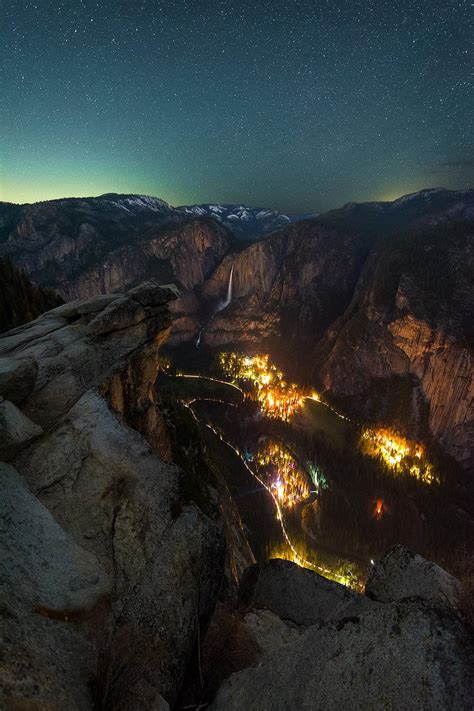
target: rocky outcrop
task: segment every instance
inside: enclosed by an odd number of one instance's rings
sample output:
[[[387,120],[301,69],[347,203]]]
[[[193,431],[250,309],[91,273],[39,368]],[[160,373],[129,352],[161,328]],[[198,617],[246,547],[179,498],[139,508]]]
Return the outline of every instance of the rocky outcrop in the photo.
[[[410,423],[419,423],[420,399],[428,406],[428,424],[432,433],[451,455],[467,469],[473,468],[472,445],[474,432],[472,347],[473,339],[471,316],[474,302],[474,264],[472,248],[472,224],[464,223],[392,240],[381,245],[373,254],[347,311],[326,333],[315,354],[315,374],[322,386],[349,409],[373,419],[389,421],[394,415],[393,406],[406,390],[406,396],[398,411],[397,426],[410,429]],[[383,392],[388,405],[384,412]],[[407,387],[399,385],[403,379]]]
[[[308,627],[333,616],[363,611],[364,607],[371,606],[370,602],[363,596],[352,591],[348,588],[334,583],[310,570],[299,567],[286,560],[273,559],[247,568],[242,578],[239,591],[239,601],[244,608],[256,610],[267,609],[282,619],[301,627]]]
[[[392,569],[391,588],[385,588],[384,604],[350,592],[310,571],[304,571],[285,561],[273,560],[252,569],[244,576],[242,598],[259,609],[247,611],[245,620],[250,618],[254,635],[261,640],[259,662],[230,676],[222,685],[210,707],[216,711],[301,709],[395,709],[470,709],[474,687],[472,672],[474,661],[474,646],[468,629],[446,602],[433,597],[425,587],[414,582],[418,597],[395,602],[406,582],[404,572],[400,571],[397,591],[397,572]],[[429,563],[410,553],[415,581],[420,579],[417,569],[427,571]],[[283,635],[282,626],[299,619],[300,626]],[[433,581],[439,575],[432,569]]]
[[[461,595],[461,584],[457,579],[435,564],[414,553],[399,544],[389,549],[382,559],[375,564],[366,585],[365,594],[372,599],[382,602],[398,602],[407,598],[418,597],[432,602],[442,606],[447,605],[454,610],[458,608]]]
[[[474,394],[474,357],[471,349],[444,330],[435,327],[427,321],[408,315],[391,322],[388,326],[395,346],[407,356],[409,363],[409,372],[416,376],[424,396],[430,404],[429,413],[429,422],[430,428],[436,439],[442,442],[453,457],[467,467],[473,466],[472,453],[472,444],[474,440],[474,414],[473,410]]]
[[[5,416],[11,425],[19,413],[35,427],[34,437],[25,437],[9,450],[10,465],[2,465],[6,536],[2,536],[2,627],[7,646],[2,665],[2,707],[11,708],[92,709],[96,703],[111,707],[114,694],[120,697],[121,708],[156,708],[175,701],[194,650],[199,627],[205,627],[214,605],[224,572],[224,542],[219,516],[204,513],[193,500],[184,496],[186,473],[170,462],[167,430],[153,399],[159,348],[167,334],[170,322],[167,305],[173,294],[147,283],[125,295],[107,295],[65,305],[0,338],[3,388],[12,395],[17,374],[25,369],[31,375],[18,403],[10,406]]]

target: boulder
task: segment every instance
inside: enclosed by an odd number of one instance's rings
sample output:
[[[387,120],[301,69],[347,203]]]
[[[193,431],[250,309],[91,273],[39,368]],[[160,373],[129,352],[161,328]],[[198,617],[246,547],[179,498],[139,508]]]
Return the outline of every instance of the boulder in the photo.
[[[471,710],[474,691],[473,663],[474,657],[472,642],[458,617],[440,611],[423,601],[416,601],[409,605],[395,603],[378,606],[359,615],[345,616],[310,628],[295,642],[286,645],[263,657],[259,665],[234,674],[223,684],[211,706],[213,711],[287,711],[292,708],[307,711],[349,709],[364,711],[371,709],[415,710],[440,709]]]
[[[346,615],[372,608],[375,603],[344,586],[329,580],[310,570],[301,567],[289,561],[278,559],[273,559],[268,561],[251,566],[244,571],[239,592],[239,601],[243,607],[253,609],[268,609],[283,620],[306,627],[337,615],[344,611]]]
[[[373,568],[366,584],[365,592],[368,597],[384,603],[400,601],[406,598],[417,597],[456,609],[462,592],[461,585],[459,581],[439,566],[410,551],[402,545],[395,545],[389,549]]]

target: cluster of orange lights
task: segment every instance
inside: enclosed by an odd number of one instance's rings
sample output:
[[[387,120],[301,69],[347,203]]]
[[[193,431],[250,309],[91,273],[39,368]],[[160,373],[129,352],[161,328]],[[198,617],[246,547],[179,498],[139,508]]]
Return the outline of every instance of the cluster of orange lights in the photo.
[[[252,357],[233,352],[220,353],[219,364],[226,376],[237,382],[250,382],[253,388],[253,395],[267,416],[276,419],[287,421],[302,405],[306,395],[296,384],[288,384],[285,380],[283,374],[271,363],[268,355],[258,355]]]
[[[304,470],[300,466],[288,449],[280,443],[275,441],[266,441],[258,450],[255,460],[259,475],[268,487],[272,489],[278,501],[282,507],[289,508],[307,499],[310,494],[308,478]]]
[[[440,483],[431,463],[427,462],[425,450],[421,444],[409,440],[386,429],[375,430],[367,429],[362,434],[361,442],[362,450],[370,456],[379,457],[394,471],[407,473],[426,484]]]

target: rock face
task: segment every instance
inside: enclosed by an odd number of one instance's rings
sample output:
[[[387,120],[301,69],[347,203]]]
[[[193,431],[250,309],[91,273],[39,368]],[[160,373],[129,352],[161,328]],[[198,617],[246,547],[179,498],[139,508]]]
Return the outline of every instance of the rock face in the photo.
[[[249,605],[268,606],[268,620],[258,611],[247,611],[245,620],[253,617],[253,626],[262,641],[263,654],[256,665],[232,675],[223,684],[210,708],[218,711],[307,709],[416,709],[447,708],[469,709],[472,703],[474,650],[471,636],[459,617],[444,603],[424,597],[422,588],[418,585],[418,598],[395,603],[387,588],[384,604],[344,590],[338,584],[326,581],[310,571],[302,571],[291,563],[273,560],[248,572],[243,578],[242,597]],[[281,610],[280,626],[287,620],[301,619],[298,635],[276,635],[275,610]],[[350,598],[351,610],[340,603]],[[430,566],[421,559],[415,565]],[[254,615],[260,615],[258,626]],[[398,584],[403,585],[403,573]],[[398,577],[394,571],[392,582]]]
[[[409,372],[416,376],[424,397],[429,403],[429,422],[432,433],[443,443],[452,456],[467,468],[471,468],[474,464],[472,452],[472,443],[474,439],[474,381],[472,377],[474,370],[474,358],[472,350],[465,341],[465,333],[460,340],[442,328],[408,315],[389,323],[389,329],[393,338],[393,344],[406,355],[409,361]],[[467,306],[472,303],[472,298],[467,295]]]
[[[471,669],[461,656],[462,645],[467,641],[461,624],[454,617],[447,623],[436,611],[421,603],[415,603],[409,608],[393,604],[384,606],[375,612],[342,619],[309,629],[297,642],[284,646],[264,658],[258,666],[236,674],[223,686],[211,708],[216,710],[235,711],[245,708],[254,711],[298,709],[401,709],[453,708],[469,710],[472,699],[472,684]]]
[[[70,535],[66,534],[47,508],[31,492],[24,481],[12,466],[1,463],[2,489],[2,520],[8,522],[3,543],[6,556],[3,560],[5,566],[2,570],[2,589],[11,588],[12,594],[20,604],[30,608],[42,608],[52,611],[68,611],[72,614],[77,610],[90,610],[97,604],[101,597],[111,593],[111,580],[94,555],[76,544]]]
[[[359,612],[372,605],[366,598],[341,585],[337,585],[312,571],[299,567],[288,561],[275,559],[247,568],[242,578],[239,591],[239,603],[245,608],[269,610],[283,620],[291,622],[298,626],[308,627],[332,616],[343,614],[352,614],[355,610]]]
[[[317,366],[315,370],[323,388],[341,401],[368,416],[381,415],[382,384],[392,405],[401,389],[400,380],[414,383],[414,389],[409,386],[403,406],[404,421],[417,420],[419,396],[429,406],[428,421],[430,430],[450,454],[468,470],[473,466],[472,443],[474,434],[472,344],[474,340],[471,315],[474,303],[474,263],[472,245],[473,225],[468,222],[392,240],[380,246],[373,254],[346,313],[332,325],[319,345],[315,355]],[[389,419],[392,414],[388,411],[383,414]]]
[[[304,221],[293,225],[235,254],[226,257],[202,289],[202,296],[215,302],[226,294],[230,271],[233,266],[232,304],[213,319],[205,329],[204,342],[213,345],[243,341],[257,342],[263,339],[284,335],[286,339],[296,341],[307,340],[315,342],[325,329],[348,305],[368,249],[368,242],[357,235],[313,221]]]
[[[2,662],[0,666],[0,705],[6,709],[22,708],[55,709],[90,709],[90,695],[83,676],[93,678],[95,671],[95,655],[85,635],[79,633],[74,623],[65,622],[69,614],[73,620],[79,610],[85,615],[111,593],[112,581],[95,555],[75,542],[56,521],[48,510],[31,492],[22,477],[10,465],[0,464],[2,495],[0,503],[2,526],[2,564],[0,572],[0,596],[2,607],[0,617],[0,636],[2,640]]]
[[[107,194],[97,198],[63,199],[22,206],[0,203],[0,255],[9,255],[29,272],[38,284],[53,286],[67,298],[87,297],[99,293],[124,290],[148,277],[160,278],[161,282],[176,281],[186,288],[192,288],[210,274],[222,257],[222,242],[227,247],[231,239],[237,238],[241,240],[258,239],[299,219],[304,216],[290,216],[268,210],[236,205],[205,205],[174,208],[162,200],[145,196]]]
[[[303,631],[299,628],[291,625],[284,621],[279,617],[268,610],[263,609],[261,610],[253,610],[247,613],[243,619],[243,625],[255,642],[261,654],[272,652],[276,649],[289,643],[297,640]]]
[[[416,597],[431,601],[439,605],[447,605],[453,609],[457,609],[461,593],[461,586],[458,580],[435,564],[408,550],[401,545],[397,545],[390,549],[374,567],[367,582],[365,590],[366,595],[372,599],[382,602],[398,602],[407,598]]]
[[[30,441],[42,434],[43,430],[26,417],[13,403],[4,400],[0,402],[0,459],[7,460],[11,459]]]
[[[24,437],[10,453],[10,465],[2,465],[2,504],[6,528],[2,537],[2,628],[7,650],[2,665],[0,706],[7,708],[90,709],[98,702],[111,705],[114,694],[119,696],[123,708],[154,708],[174,702],[195,647],[198,626],[205,625],[213,608],[224,571],[224,541],[218,516],[206,515],[192,500],[183,498],[186,473],[170,462],[167,430],[153,399],[159,347],[167,335],[170,322],[167,305],[173,294],[148,283],[123,295],[107,295],[65,305],[0,338],[3,388],[12,394],[16,375],[26,367],[31,376],[21,394],[21,407],[10,405],[33,425],[35,437]]]

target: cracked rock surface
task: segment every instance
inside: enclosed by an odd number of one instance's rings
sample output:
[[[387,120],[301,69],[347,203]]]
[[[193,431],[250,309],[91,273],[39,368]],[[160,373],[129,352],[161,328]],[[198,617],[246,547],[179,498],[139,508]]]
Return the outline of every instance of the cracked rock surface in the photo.
[[[170,462],[166,426],[153,398],[159,349],[169,332],[168,302],[173,298],[172,293],[148,282],[124,295],[104,295],[66,304],[0,338],[0,388],[10,396],[20,387],[16,405],[1,403],[18,435],[13,443],[0,429],[0,452],[8,448],[9,464],[1,464],[2,488],[2,641],[0,704],[1,708],[92,709],[97,702],[110,704],[115,692],[125,710],[165,708],[174,703],[194,649],[198,626],[205,623],[212,611],[224,568],[223,541],[219,523],[202,512],[193,501],[183,499],[184,472]],[[115,669],[122,669],[120,683],[116,678]]]

